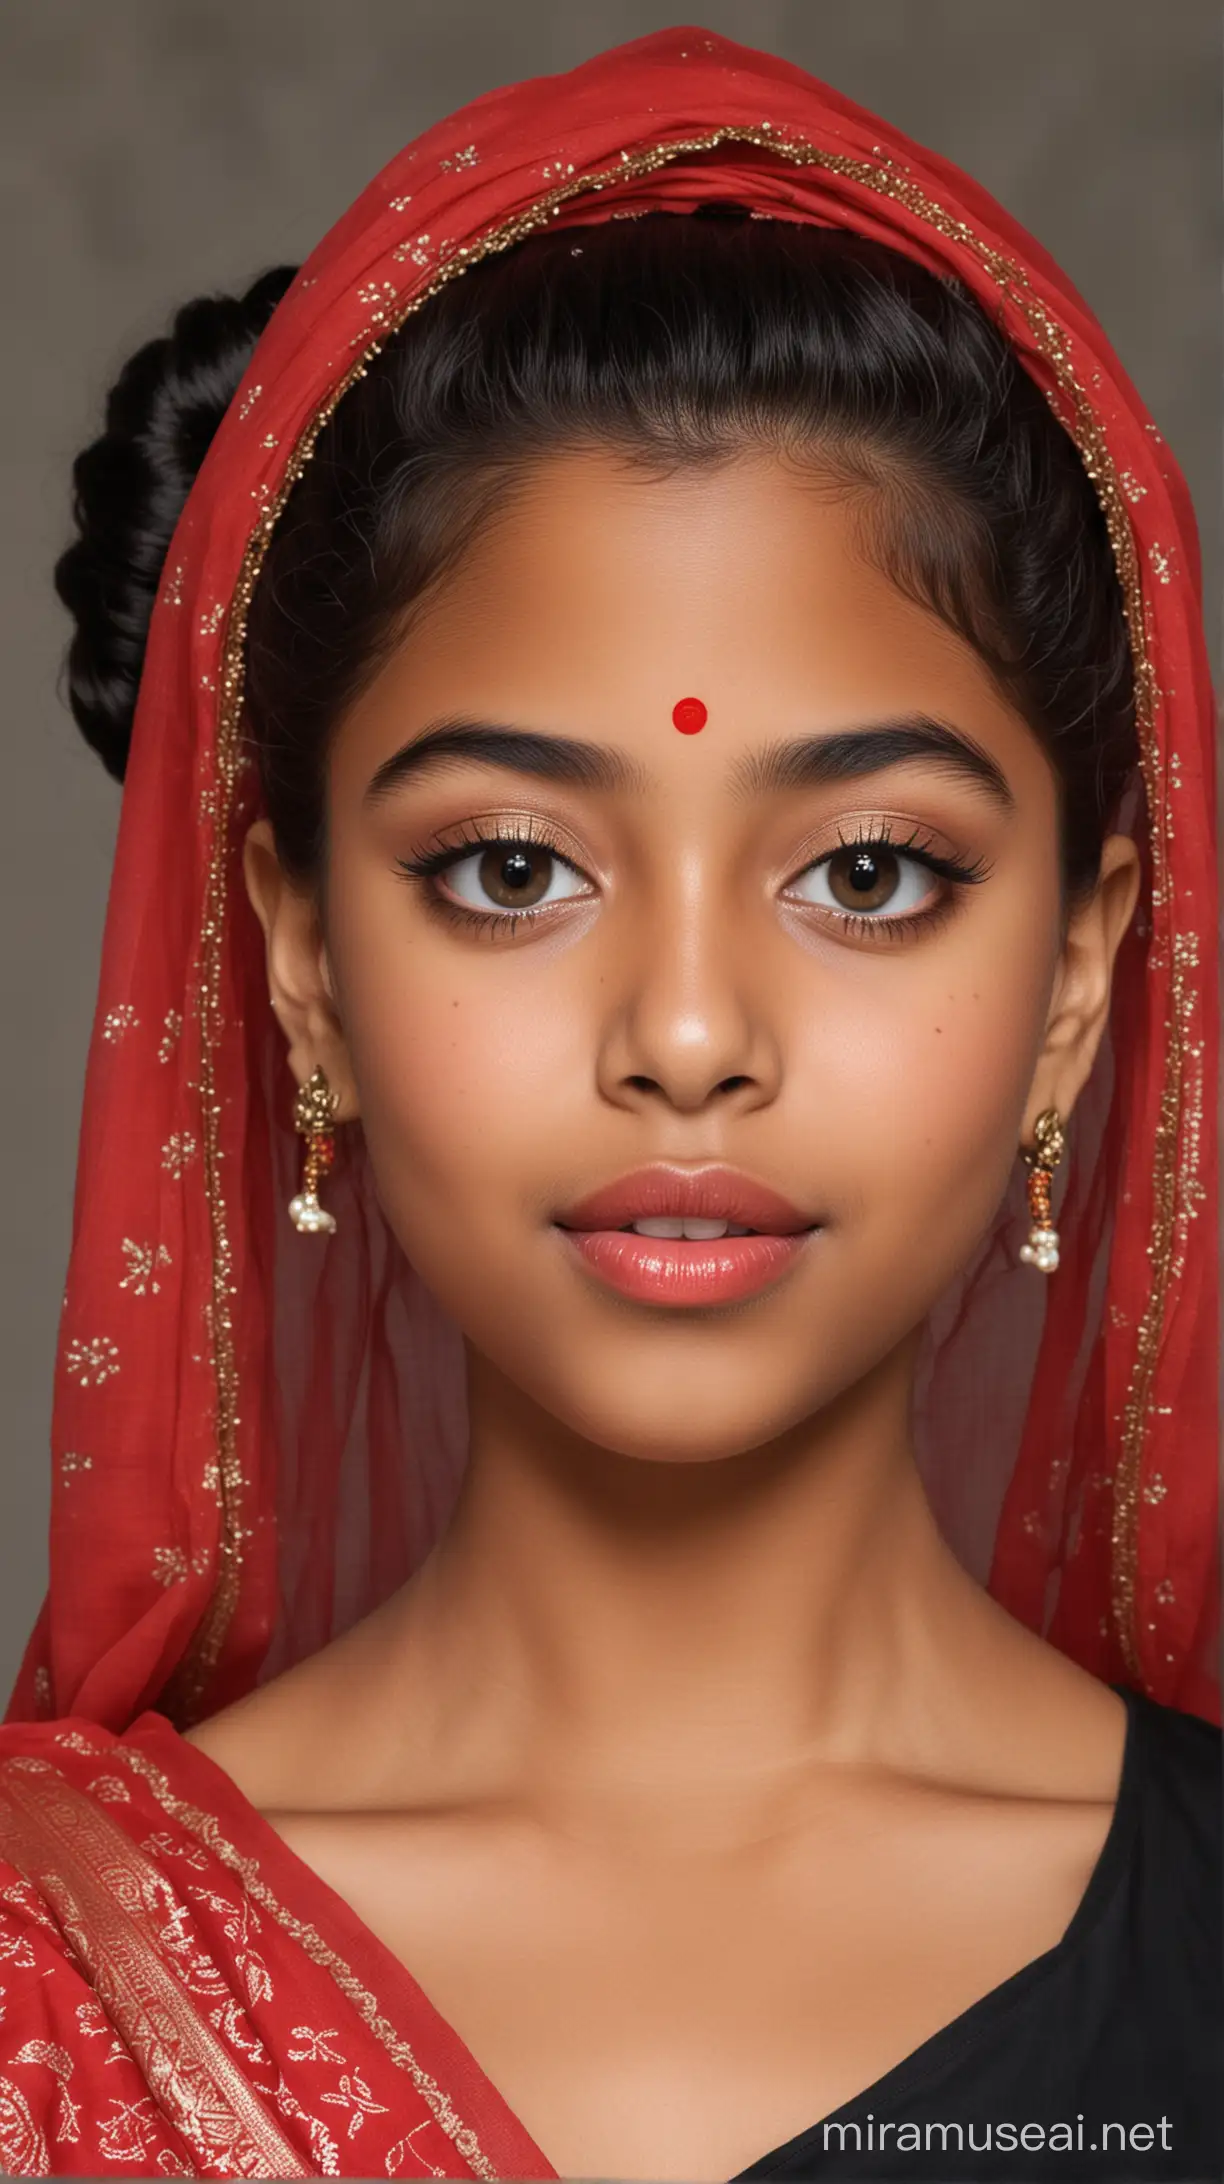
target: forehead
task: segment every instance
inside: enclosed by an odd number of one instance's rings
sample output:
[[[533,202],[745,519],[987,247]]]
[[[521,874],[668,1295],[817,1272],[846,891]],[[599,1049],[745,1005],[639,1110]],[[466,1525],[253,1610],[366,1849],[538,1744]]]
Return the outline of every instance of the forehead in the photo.
[[[873,564],[863,547],[863,501],[813,467],[764,453],[661,473],[601,449],[554,456],[528,472],[441,584],[414,613],[407,635],[353,715],[352,728],[370,757],[384,734],[406,735],[451,712],[582,732],[660,759],[672,744],[740,749],[788,730],[809,732],[921,709],[961,720],[980,736],[1009,745],[1033,740],[971,647]],[[677,700],[695,695],[708,709],[708,727],[697,739],[675,735],[671,713]]]

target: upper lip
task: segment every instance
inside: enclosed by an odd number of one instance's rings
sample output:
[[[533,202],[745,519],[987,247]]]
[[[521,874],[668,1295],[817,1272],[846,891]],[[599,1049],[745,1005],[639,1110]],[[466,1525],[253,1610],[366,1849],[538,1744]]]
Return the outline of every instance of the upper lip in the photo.
[[[620,1228],[641,1218],[684,1217],[721,1220],[769,1233],[794,1234],[816,1225],[779,1193],[744,1173],[720,1164],[697,1169],[655,1164],[628,1174],[589,1194],[555,1218],[561,1227],[583,1230]]]

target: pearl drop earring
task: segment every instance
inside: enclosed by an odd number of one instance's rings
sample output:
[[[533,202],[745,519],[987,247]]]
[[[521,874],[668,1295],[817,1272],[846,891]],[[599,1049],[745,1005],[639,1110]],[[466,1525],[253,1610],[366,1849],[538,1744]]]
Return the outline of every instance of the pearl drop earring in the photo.
[[[1057,1110],[1049,1109],[1039,1115],[1034,1126],[1035,1146],[1022,1152],[1029,1169],[1027,1188],[1031,1223],[1030,1235],[1018,1254],[1022,1261],[1047,1274],[1057,1271],[1059,1263],[1059,1235],[1052,1222],[1051,1201],[1052,1174],[1063,1155],[1065,1143],[1064,1127]]]
[[[333,1166],[335,1150],[334,1122],[339,1099],[329,1086],[323,1069],[319,1066],[299,1089],[295,1100],[293,1117],[295,1127],[306,1139],[302,1189],[290,1202],[289,1213],[299,1231],[307,1233],[335,1233],[336,1222],[332,1214],[320,1205],[317,1195],[318,1180]]]

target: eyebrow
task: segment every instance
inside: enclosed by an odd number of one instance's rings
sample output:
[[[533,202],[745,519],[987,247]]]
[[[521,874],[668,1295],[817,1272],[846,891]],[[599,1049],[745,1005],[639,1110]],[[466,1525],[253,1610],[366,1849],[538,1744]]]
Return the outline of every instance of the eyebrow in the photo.
[[[1008,812],[1014,807],[1014,797],[1004,772],[993,757],[970,737],[931,717],[919,714],[776,744],[748,755],[736,770],[737,785],[757,794],[836,783],[862,778],[901,764],[922,763],[932,770],[955,776],[985,791],[993,802]]]
[[[602,791],[644,791],[648,781],[647,770],[622,751],[569,737],[471,720],[448,720],[437,723],[396,751],[377,768],[364,793],[363,802],[376,804],[408,780],[433,772],[471,764],[493,765],[520,774]]]
[[[982,789],[997,806],[1010,812],[1015,800],[1002,768],[972,738],[925,714],[911,715],[775,743],[740,760],[731,772],[731,788],[752,796],[835,784],[867,777],[899,765],[921,763]],[[436,723],[379,764],[362,798],[370,806],[388,798],[407,781],[456,766],[489,765],[523,775],[598,791],[646,793],[652,782],[647,768],[621,750],[579,739],[490,722],[451,718]]]

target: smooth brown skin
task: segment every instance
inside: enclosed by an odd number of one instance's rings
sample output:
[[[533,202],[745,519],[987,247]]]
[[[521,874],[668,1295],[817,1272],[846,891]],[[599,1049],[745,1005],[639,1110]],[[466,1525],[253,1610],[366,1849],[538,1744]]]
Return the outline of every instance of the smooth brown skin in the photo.
[[[467,1337],[472,1456],[446,1538],[403,1592],[321,1653],[191,1733],[296,1850],[403,1960],[563,2175],[726,2179],[847,2100],[1063,1934],[1102,1846],[1116,1794],[1126,1720],[1119,1698],[1017,1624],[963,1573],[936,1533],[915,1469],[907,1423],[917,1328],[992,1218],[1038,1112],[1075,1106],[1105,1022],[1112,960],[1138,890],[1132,845],[1110,841],[1097,894],[1062,926],[1053,777],[1038,742],[967,646],[862,558],[855,506],[768,453],[662,480],[592,450],[550,461],[442,586],[337,735],[331,777],[328,913],[284,880],[262,822],[246,844],[248,889],[267,933],[269,982],[299,1081],[321,1062],[349,1117],[360,1116],[385,1208],[407,1252]],[[785,1279],[745,1307],[671,1312],[618,1301],[572,1264],[549,1219],[591,1188],[653,1159],[743,1166],[826,1224]],[[579,894],[507,939],[445,924],[394,864],[471,820],[547,820],[581,871]],[[992,869],[941,918],[899,940],[849,934],[826,909],[782,899],[811,861],[879,816]],[[1015,798],[1010,814],[948,771],[913,762],[850,785],[752,799],[728,784],[734,762],[777,741],[919,710],[948,722],[998,761]],[[607,795],[463,763],[362,808],[370,775],[405,740],[454,714],[587,738],[637,759],[649,786]],[[700,736],[675,733],[672,703],[695,693],[710,709]]]

